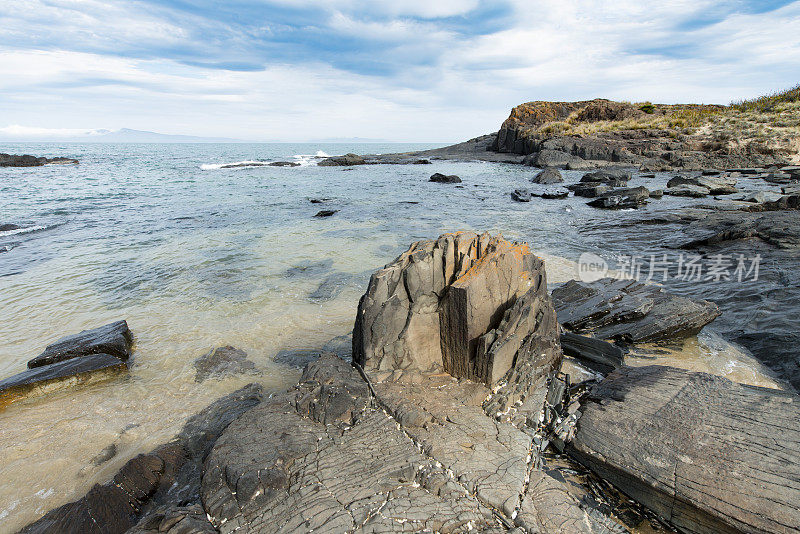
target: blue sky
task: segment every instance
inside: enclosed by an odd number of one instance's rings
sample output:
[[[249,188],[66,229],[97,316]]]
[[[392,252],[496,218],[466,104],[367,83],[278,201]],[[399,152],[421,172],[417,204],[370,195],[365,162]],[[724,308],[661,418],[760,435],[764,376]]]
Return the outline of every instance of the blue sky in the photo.
[[[406,141],[458,141],[495,130],[515,104],[532,100],[570,100],[600,97],[637,101],[723,103],[800,83],[800,2],[679,0],[672,2],[549,0],[410,0],[232,0],[224,3],[205,0],[4,0],[0,18],[0,136],[122,127],[195,135],[293,141],[334,137],[368,137]]]

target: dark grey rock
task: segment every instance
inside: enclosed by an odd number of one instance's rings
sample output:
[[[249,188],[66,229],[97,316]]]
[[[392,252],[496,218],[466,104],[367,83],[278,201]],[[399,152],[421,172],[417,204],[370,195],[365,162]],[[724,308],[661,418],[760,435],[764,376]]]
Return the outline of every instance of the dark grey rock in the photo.
[[[429,182],[442,183],[446,184],[461,183],[461,179],[455,175],[446,175],[439,173],[435,173],[430,177]]]
[[[14,224],[7,223],[5,224],[0,224],[0,232],[5,232],[17,230],[22,228],[21,226]]]
[[[663,366],[621,367],[592,389],[583,403],[575,437],[568,450],[570,455],[683,532],[701,534],[737,532],[766,533],[800,531],[800,461],[800,430],[797,425],[800,414],[799,397],[786,392],[737,384],[721,377]]]
[[[580,180],[580,181],[585,183],[588,182],[609,183],[613,182],[614,183],[609,185],[615,185],[621,182],[625,183],[631,179],[631,173],[627,171],[615,169],[604,169],[584,174]]]
[[[650,198],[657,199],[659,199],[663,197],[664,193],[664,191],[660,189],[656,190],[654,190],[650,191]]]
[[[269,166],[278,167],[296,167],[301,165],[302,164],[296,162],[282,161],[275,161],[277,162],[272,162],[268,164]]]
[[[293,367],[303,368],[308,364],[319,359],[322,354],[326,352],[324,349],[285,349],[278,352],[273,359],[276,363],[287,365]]]
[[[674,187],[669,187],[663,191],[665,195],[697,198],[704,197],[710,194],[710,190],[704,187],[695,185],[690,185],[681,185]]]
[[[515,189],[511,194],[512,199],[518,202],[531,202],[531,192],[526,189]]]
[[[314,217],[319,218],[329,217],[337,213],[338,213],[339,210],[319,210],[314,216]]]
[[[361,156],[351,153],[349,153],[342,156],[331,157],[324,159],[316,164],[319,166],[350,166],[367,164],[366,163],[365,159]]]
[[[556,188],[554,189],[547,189],[541,193],[536,195],[544,199],[563,199],[569,197],[569,190],[564,188]]]
[[[50,364],[38,366],[0,381],[0,405],[7,404],[27,396],[45,394],[63,387],[97,382],[119,374],[127,370],[127,364],[115,356],[108,354],[101,353],[97,354],[89,354],[64,360],[60,360]]]
[[[616,189],[600,193],[596,199],[587,203],[590,206],[606,209],[635,209],[646,204],[650,192],[643,186],[632,188]]]
[[[262,395],[261,386],[251,384],[220,399],[190,419],[173,441],[132,459],[125,464],[109,483],[95,486],[81,499],[52,510],[40,519],[20,530],[21,534],[63,534],[67,533],[120,534],[135,526],[143,516],[150,518],[140,527],[151,532],[157,516],[165,510],[189,506],[196,512],[193,517],[199,520],[200,489],[202,466],[211,448],[221,434],[232,422],[261,401]],[[212,532],[200,529],[201,521],[191,521],[176,530],[164,514],[158,524],[174,534],[190,532]]]
[[[196,371],[195,378],[195,382],[201,383],[210,378],[218,379],[228,376],[248,373],[252,374],[258,372],[253,362],[247,359],[247,355],[244,351],[231,346],[217,347],[195,360],[194,365]]]
[[[353,336],[351,331],[350,333],[335,337],[324,344],[322,348],[323,351],[333,353],[346,361],[352,360],[352,356]]]
[[[622,349],[612,344],[602,340],[590,337],[583,336],[569,332],[563,332],[560,337],[560,341],[564,354],[578,359],[591,369],[601,373],[606,374],[623,365],[624,355]]]
[[[78,160],[69,158],[61,157],[51,158],[31,156],[32,155],[16,155],[0,153],[0,167],[29,167],[49,165],[78,164]]]
[[[587,198],[595,198],[611,190],[609,186],[598,183],[588,183],[584,184],[574,184],[567,187],[573,191],[574,195]]]
[[[718,307],[711,302],[670,295],[658,286],[645,284],[634,280],[605,278],[595,282],[589,283],[573,280],[553,290],[552,297],[560,323],[566,328],[577,333],[588,334],[600,339],[612,339],[634,343],[679,340],[696,334],[707,324],[714,320],[720,313]]]
[[[717,175],[715,176],[702,175],[693,177],[683,176],[677,176],[669,180],[666,187],[678,191],[689,190],[693,191],[697,188],[703,188],[708,190],[711,195],[724,195],[737,193],[738,191],[735,186],[737,182],[736,178],[729,175]],[[686,196],[693,196],[688,194]]]
[[[121,320],[90,330],[83,331],[79,333],[61,338],[49,346],[38,356],[28,362],[29,369],[91,354],[110,354],[123,361],[129,360],[133,337],[125,320]]]
[[[556,183],[560,183],[564,181],[562,176],[558,169],[552,167],[548,167],[537,173],[535,177],[533,177],[531,181],[534,183],[547,185]]]

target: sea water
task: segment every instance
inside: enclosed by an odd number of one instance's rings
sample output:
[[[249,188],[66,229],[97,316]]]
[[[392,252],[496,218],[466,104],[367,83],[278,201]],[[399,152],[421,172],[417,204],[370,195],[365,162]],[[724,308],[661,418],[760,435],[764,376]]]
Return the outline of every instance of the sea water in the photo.
[[[140,144],[5,144],[0,152],[79,158],[80,165],[0,169],[0,223],[23,227],[0,233],[0,380],[24,370],[26,362],[59,337],[126,318],[136,340],[129,375],[16,403],[0,411],[0,532],[13,532],[50,509],[83,495],[93,484],[107,481],[128,459],[172,438],[187,418],[217,398],[254,380],[270,393],[294,384],[301,371],[272,361],[279,350],[317,347],[352,329],[358,299],[365,289],[370,273],[395,258],[410,242],[457,230],[489,231],[528,242],[546,261],[551,286],[576,277],[576,261],[584,251],[604,255],[670,247],[672,237],[655,230],[637,241],[620,222],[649,211],[671,211],[693,200],[665,199],[636,212],[608,212],[588,207],[581,198],[513,203],[509,192],[528,184],[536,169],[507,164],[434,161],[431,165],[319,167],[314,164],[326,154],[399,152],[428,148],[432,145]],[[760,286],[678,284],[673,288],[683,294],[720,301],[725,314],[704,335],[681,346],[630,355],[631,364],[663,363],[716,373],[744,382],[775,387],[776,383],[745,350],[727,344],[724,333],[760,311],[739,309],[736,291],[762,295],[759,306],[768,309],[783,298],[767,278]],[[236,376],[196,383],[193,362],[211,348],[229,344],[244,350],[262,373],[258,376]],[[427,182],[433,172],[459,175],[464,182],[456,185]],[[776,318],[786,329],[798,331],[794,314],[784,313]],[[117,455],[103,463],[93,461],[102,450],[114,444]],[[652,179],[639,178],[633,183],[663,188],[666,174]],[[272,161],[296,161],[297,167],[267,166]],[[314,218],[320,209],[339,210],[332,217]],[[582,172],[565,171],[567,183],[577,181]]]

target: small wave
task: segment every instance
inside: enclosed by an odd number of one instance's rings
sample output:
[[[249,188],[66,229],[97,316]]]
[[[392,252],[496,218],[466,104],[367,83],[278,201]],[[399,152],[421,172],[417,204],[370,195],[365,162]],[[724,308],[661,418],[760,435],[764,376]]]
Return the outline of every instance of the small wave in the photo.
[[[320,150],[313,154],[297,154],[293,156],[296,162],[303,166],[315,165],[317,162],[319,160],[330,157],[326,152]]]
[[[16,228],[11,230],[4,231],[0,231],[0,237],[4,237],[8,236],[21,234],[44,230],[50,227],[47,226],[33,226],[29,227]]]
[[[253,167],[268,166],[270,162],[259,161],[255,161],[247,160],[245,161],[241,161],[229,163],[213,164],[203,164],[199,167],[203,170],[210,170],[225,169],[234,168]]]

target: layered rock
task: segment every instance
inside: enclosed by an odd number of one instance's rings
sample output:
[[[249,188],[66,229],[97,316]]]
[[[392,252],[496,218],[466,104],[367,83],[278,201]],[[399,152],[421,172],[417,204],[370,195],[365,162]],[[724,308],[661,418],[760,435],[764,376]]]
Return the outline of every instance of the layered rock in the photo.
[[[572,280],[552,291],[553,303],[558,315],[559,322],[567,328],[578,333],[589,333],[600,339],[612,339],[635,343],[680,340],[696,334],[719,315],[719,309],[714,303],[671,295],[658,286],[642,283],[635,280],[605,278],[591,283]]]
[[[458,233],[441,235],[437,240],[417,242],[390,264],[373,274],[366,292],[359,303],[354,333],[354,361],[369,371],[392,370],[445,371],[456,377],[469,378],[493,387],[502,379],[507,381],[533,353],[546,355],[540,363],[548,370],[556,365],[560,356],[553,310],[547,292],[542,261],[530,253],[526,244],[515,244],[487,234]],[[533,381],[538,377],[531,375],[526,378]]]
[[[670,522],[682,532],[701,534],[745,532],[753,533],[800,532],[800,462],[799,398],[790,393],[737,384],[721,377],[662,366],[620,368],[591,390],[583,406],[575,437],[569,450],[570,454],[630,496]]]
[[[130,357],[133,338],[126,321],[120,321],[62,338],[49,346],[39,355],[28,362],[28,370],[0,381],[0,405],[4,405],[28,396],[45,394],[58,389],[72,385],[80,385],[98,382],[127,370],[127,362]]]

